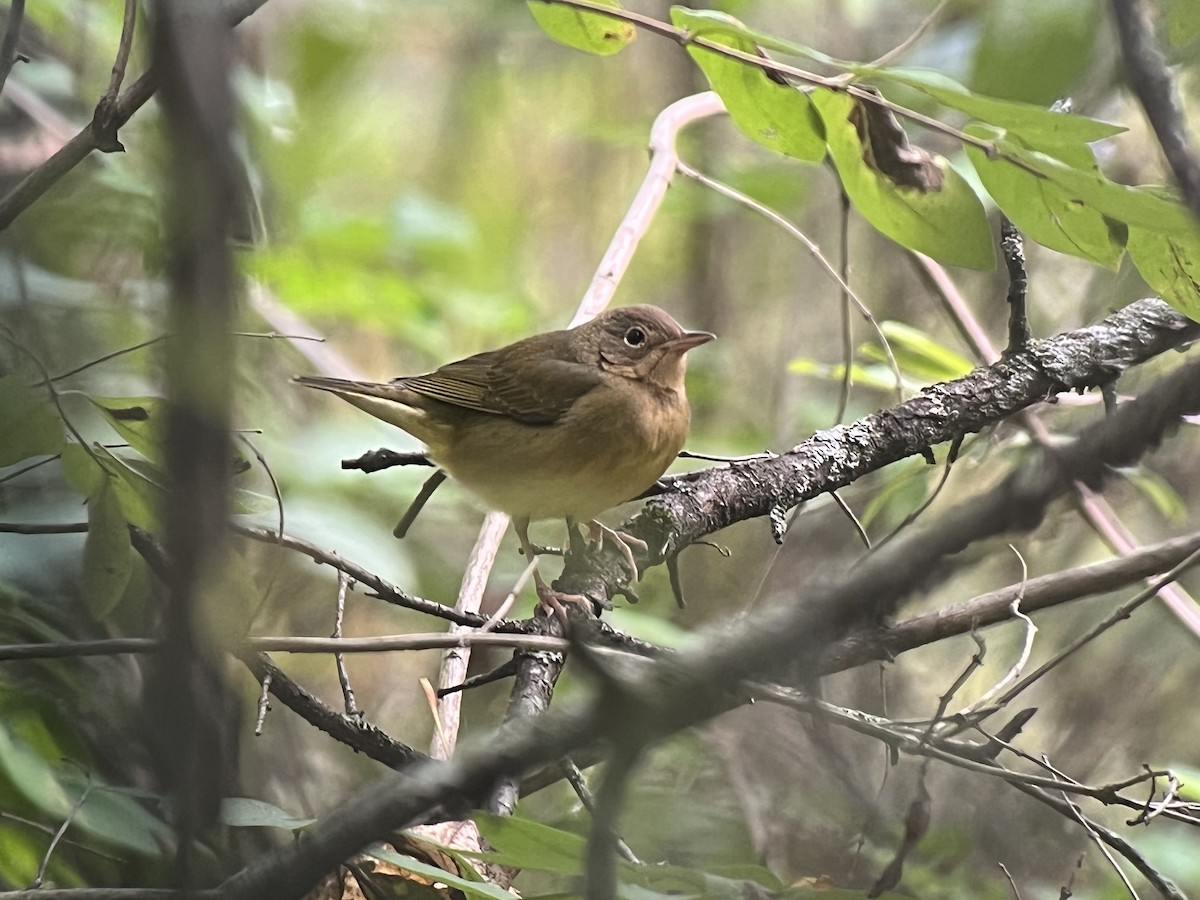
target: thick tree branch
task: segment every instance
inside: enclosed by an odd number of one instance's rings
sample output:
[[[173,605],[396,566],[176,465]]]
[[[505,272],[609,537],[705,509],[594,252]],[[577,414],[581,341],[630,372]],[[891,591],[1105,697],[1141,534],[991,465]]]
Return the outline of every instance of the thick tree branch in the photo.
[[[847,636],[830,649],[821,668],[823,675],[877,660],[890,659],[903,652],[1011,619],[1013,601],[1019,598],[1021,611],[1027,614],[1085,597],[1113,591],[1136,581],[1165,572],[1200,548],[1200,532],[1146,547],[1126,556],[1031,579],[978,596],[963,603],[911,618],[894,625],[870,625]]]
[[[701,537],[746,519],[765,516],[846,485],[871,472],[937,444],[987,428],[1032,405],[1064,392],[1111,384],[1125,369],[1200,337],[1200,327],[1159,299],[1140,299],[1094,325],[1028,343],[1021,350],[954,381],[930,386],[905,403],[876,412],[855,422],[819,432],[784,454],[707,469],[677,478],[620,529],[648,542],[650,564],[657,564]],[[600,597],[615,597],[624,578],[620,557],[612,550],[586,557],[569,557],[560,585],[564,590]]]

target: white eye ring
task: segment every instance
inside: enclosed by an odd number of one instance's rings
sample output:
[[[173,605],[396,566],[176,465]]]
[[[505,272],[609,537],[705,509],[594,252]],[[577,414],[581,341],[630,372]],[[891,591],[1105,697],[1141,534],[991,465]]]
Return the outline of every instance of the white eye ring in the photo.
[[[627,331],[624,337],[624,342],[631,347],[638,347],[644,344],[647,338],[644,330],[640,327],[634,326]]]

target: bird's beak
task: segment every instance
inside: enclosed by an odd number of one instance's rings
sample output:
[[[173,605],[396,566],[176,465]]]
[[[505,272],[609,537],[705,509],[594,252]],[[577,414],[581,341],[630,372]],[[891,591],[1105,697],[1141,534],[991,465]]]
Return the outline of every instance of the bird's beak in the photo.
[[[680,337],[667,342],[666,346],[672,351],[676,351],[682,353],[715,339],[715,335],[711,333],[703,331],[687,331]]]

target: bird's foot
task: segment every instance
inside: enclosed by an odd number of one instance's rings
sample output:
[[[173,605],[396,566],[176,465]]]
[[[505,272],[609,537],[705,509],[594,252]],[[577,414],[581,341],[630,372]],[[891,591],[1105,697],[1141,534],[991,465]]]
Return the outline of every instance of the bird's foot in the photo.
[[[570,629],[569,613],[567,609],[568,605],[575,605],[582,608],[586,616],[591,617],[595,615],[593,601],[588,597],[581,594],[572,594],[558,591],[549,586],[535,571],[535,583],[540,607],[547,615],[552,614],[559,620],[566,631]]]
[[[613,545],[621,555],[626,567],[630,574],[630,583],[636,583],[640,578],[640,572],[633,554],[633,548],[637,548],[641,553],[648,553],[648,545],[643,541],[624,532],[617,531],[594,519],[588,523],[588,536],[593,545],[600,549],[606,540]]]

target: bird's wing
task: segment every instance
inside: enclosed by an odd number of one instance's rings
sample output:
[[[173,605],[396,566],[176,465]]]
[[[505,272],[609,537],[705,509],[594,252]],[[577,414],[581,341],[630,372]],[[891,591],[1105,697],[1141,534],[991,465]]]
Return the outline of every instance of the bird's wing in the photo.
[[[412,391],[449,404],[495,415],[507,416],[525,424],[550,424],[562,417],[580,397],[600,383],[600,369],[580,362],[558,358],[523,358],[514,366],[510,348],[498,351],[489,351],[447,365],[430,374],[399,379],[397,383]]]

